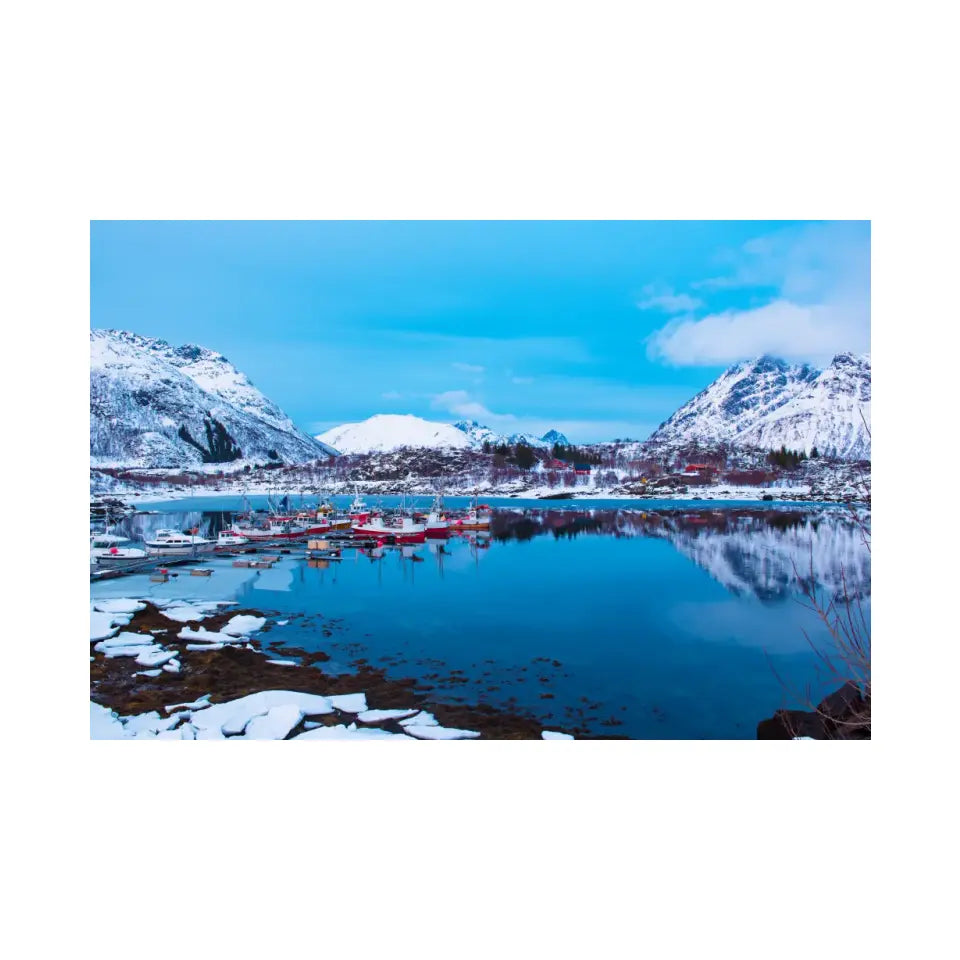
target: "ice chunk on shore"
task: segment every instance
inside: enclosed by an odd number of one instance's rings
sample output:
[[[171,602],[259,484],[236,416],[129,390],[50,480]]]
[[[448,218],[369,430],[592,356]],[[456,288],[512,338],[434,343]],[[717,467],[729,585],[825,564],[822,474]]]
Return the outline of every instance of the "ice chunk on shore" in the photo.
[[[139,671],[134,674],[134,676],[144,676],[154,678],[160,676],[164,670],[157,668],[159,669],[154,669]]]
[[[268,663],[273,665],[294,666],[298,666],[298,662],[291,660],[279,660],[272,659],[265,661]]]
[[[190,621],[199,621],[204,619],[208,614],[197,605],[179,605],[166,607],[161,611],[164,616],[172,620],[183,623]]]
[[[153,638],[148,636],[146,644],[138,642],[122,645],[111,644],[107,641],[102,641],[96,645],[94,649],[104,653],[108,658],[123,657],[137,657],[137,662],[144,666],[156,666],[164,662],[164,659],[152,660],[150,658],[166,652],[163,647],[152,642]],[[175,650],[170,656],[177,656]]]
[[[213,644],[218,643],[222,644],[227,643],[239,643],[244,641],[244,637],[238,638],[226,633],[214,631],[209,631],[202,627],[196,630],[184,626],[179,632],[178,639],[200,641]]]
[[[176,673],[180,672],[181,666],[179,659],[173,659],[163,665],[162,669],[167,672]]]
[[[328,698],[331,705],[336,709],[342,712],[358,714],[367,710],[366,698],[364,693],[355,693],[357,694],[339,695],[335,695]]]
[[[357,721],[364,723],[378,723],[385,720],[406,718],[411,717],[419,711],[416,707],[411,709],[376,709],[363,711],[357,715]]]
[[[188,643],[185,648],[189,651],[214,651],[223,649],[226,644],[220,643]]]
[[[425,726],[439,726],[438,722],[432,713],[421,711],[413,716],[399,721],[401,726],[406,727],[410,725]]]
[[[90,701],[90,740],[107,740],[122,739],[128,737],[123,724],[115,713],[108,708]]]
[[[572,740],[576,738],[571,735],[556,731],[543,730],[540,737],[545,740]]]
[[[246,726],[243,736],[248,739],[268,739],[275,740],[284,739],[303,717],[303,713],[296,704],[286,704],[273,707],[265,714],[254,717]]]
[[[105,639],[114,635],[121,626],[129,623],[130,617],[116,614],[90,611],[90,640],[95,641]]]
[[[149,711],[149,712],[120,718],[129,734],[136,734],[142,731],[149,731],[155,733],[166,730],[170,730],[178,724],[181,718],[178,714],[170,717],[161,717],[157,711]]]
[[[165,706],[164,710],[169,713],[177,709],[197,710],[205,708],[210,706],[210,698],[211,694],[206,694],[192,702],[186,703],[179,703]]]
[[[151,634],[144,634],[124,631],[113,637],[105,638],[96,644],[94,649],[103,652],[111,648],[120,647],[152,646],[155,642],[155,637]]]
[[[141,665],[151,667],[156,666],[160,666],[178,656],[178,651],[168,651],[160,647],[156,648],[145,648],[136,658],[136,662]]]
[[[411,742],[413,738],[400,734],[396,734],[377,728],[353,728],[342,725],[322,726],[310,729],[292,738],[294,740],[300,739],[317,740],[371,740],[394,739],[404,740]]]
[[[412,724],[404,726],[405,732],[410,735],[419,739],[438,740],[467,739],[480,737],[480,732],[454,728],[448,728],[437,725],[423,725]]]
[[[221,632],[234,636],[243,636],[262,629],[266,622],[266,618],[249,615],[235,615],[227,624],[221,628]]]
[[[191,721],[198,729],[223,728],[229,723],[232,730],[242,730],[250,720],[266,713],[275,707],[290,705],[297,707],[305,717],[332,713],[333,709],[328,698],[314,694],[280,690],[270,690],[256,693],[231,701],[209,705],[193,714]]]
[[[104,613],[132,614],[144,609],[146,604],[138,600],[127,598],[112,599],[98,600],[94,601],[94,610]]]

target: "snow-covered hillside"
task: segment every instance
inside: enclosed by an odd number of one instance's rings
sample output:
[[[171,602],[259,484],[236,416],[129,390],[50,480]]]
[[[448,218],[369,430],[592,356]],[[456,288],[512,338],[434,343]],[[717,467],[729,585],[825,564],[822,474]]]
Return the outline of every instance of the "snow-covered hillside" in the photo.
[[[377,414],[362,422],[343,424],[317,436],[317,440],[335,447],[339,452],[351,454],[386,452],[406,447],[471,449],[478,450],[487,442],[494,446],[502,444],[513,445],[523,442],[531,446],[547,449],[555,442],[568,443],[562,433],[551,431],[542,438],[529,434],[501,434],[472,420],[461,420],[453,424],[428,420],[411,415]]]
[[[708,445],[722,442],[766,448],[811,449],[816,446],[820,453],[851,459],[869,459],[871,448],[869,431],[870,417],[871,368],[869,355],[838,354],[822,373],[807,365],[793,366],[780,359],[767,356],[732,366],[714,382],[675,413],[652,434],[648,442],[670,444],[695,443]]]
[[[289,418],[221,355],[198,346],[173,347],[164,341],[124,331],[91,330],[90,411],[91,466],[196,467],[202,464],[301,462],[328,455],[331,450],[298,430]]]

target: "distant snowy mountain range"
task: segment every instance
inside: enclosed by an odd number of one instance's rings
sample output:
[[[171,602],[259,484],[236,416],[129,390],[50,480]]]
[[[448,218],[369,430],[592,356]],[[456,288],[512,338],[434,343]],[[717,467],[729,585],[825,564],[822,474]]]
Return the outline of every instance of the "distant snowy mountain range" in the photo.
[[[531,446],[548,449],[555,443],[567,444],[565,436],[554,429],[541,437],[529,434],[502,435],[472,420],[462,420],[453,424],[428,420],[412,415],[377,414],[361,422],[344,424],[318,435],[317,440],[347,454],[355,454],[392,451],[403,447],[481,449],[485,441],[494,446],[501,444],[514,445],[523,441]]]
[[[174,347],[162,340],[117,330],[92,330],[91,334],[90,425],[91,466],[125,466],[195,468],[205,465],[283,462],[298,463],[338,453],[386,452],[405,447],[471,449],[523,442],[543,450],[569,441],[554,429],[542,435],[499,433],[475,421],[437,422],[410,415],[377,414],[359,423],[344,424],[312,438],[300,431],[286,414],[219,353],[196,345]],[[871,357],[841,352],[824,371],[767,356],[734,365],[658,427],[643,446],[663,447],[720,444],[812,451],[848,459],[870,459]]]
[[[692,443],[708,445],[720,442],[771,449],[785,447],[809,453],[814,446],[821,453],[848,459],[870,459],[871,357],[840,353],[823,372],[806,365],[789,365],[783,360],[767,356],[733,366],[670,417],[651,436],[648,442],[668,445]]]
[[[240,465],[244,463],[301,462],[336,452],[297,429],[291,420],[221,354],[195,345],[174,347],[164,341],[124,331],[91,330],[90,411],[90,442],[91,466],[196,467],[206,464]]]
[[[815,446],[820,453],[847,459],[870,459],[871,451],[870,433],[871,369],[870,357],[841,352],[823,372],[808,365],[791,365],[781,359],[766,356],[734,365],[664,422],[646,441],[646,445],[666,446],[731,444],[737,446],[811,451]],[[359,423],[344,424],[319,435],[315,438],[345,453],[383,452],[408,447],[479,449],[486,440],[492,445],[524,443],[547,450],[555,443],[568,444],[566,436],[553,430],[540,437],[528,434],[503,435],[474,421],[461,420],[453,424],[430,421],[411,415],[379,414]]]

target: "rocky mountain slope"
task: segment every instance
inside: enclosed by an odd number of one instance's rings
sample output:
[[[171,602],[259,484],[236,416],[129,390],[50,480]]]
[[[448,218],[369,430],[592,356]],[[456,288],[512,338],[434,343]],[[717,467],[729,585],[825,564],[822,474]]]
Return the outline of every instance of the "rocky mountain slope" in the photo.
[[[667,420],[650,436],[649,443],[675,445],[693,443],[708,445],[725,442],[737,445],[810,451],[815,446],[820,453],[847,459],[870,459],[870,433],[871,365],[869,355],[838,354],[823,372],[806,365],[791,365],[782,360],[767,356],[734,365]]]
[[[281,462],[296,463],[327,456],[334,451],[298,430],[290,419],[221,354],[193,345],[174,347],[164,341],[124,331],[91,330],[90,409],[91,466],[187,467],[194,468],[204,465]]]
[[[332,446],[343,453],[353,454],[386,452],[402,448],[463,449],[479,450],[486,441],[493,446],[501,444],[514,445],[523,441],[529,445],[546,449],[555,442],[566,443],[566,438],[555,430],[541,438],[528,434],[502,435],[472,420],[462,420],[453,424],[427,420],[411,415],[377,414],[362,422],[343,424],[318,435],[315,439]]]

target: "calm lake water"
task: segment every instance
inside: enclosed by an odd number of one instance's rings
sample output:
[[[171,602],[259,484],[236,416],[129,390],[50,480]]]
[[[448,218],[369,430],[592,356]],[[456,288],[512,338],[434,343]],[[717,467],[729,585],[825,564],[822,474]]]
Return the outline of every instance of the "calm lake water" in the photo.
[[[435,700],[488,704],[534,713],[545,725],[639,738],[754,738],[757,722],[808,693],[815,700],[836,687],[809,645],[825,639],[815,615],[802,605],[796,575],[812,576],[827,597],[840,593],[843,577],[869,617],[870,559],[860,531],[840,507],[718,502],[555,501],[488,500],[497,508],[490,536],[463,536],[414,548],[385,549],[379,559],[345,549],[342,562],[316,565],[293,552],[269,571],[234,569],[230,560],[215,559],[211,578],[178,577],[159,585],[140,575],[92,585],[92,595],[233,600],[290,621],[263,634],[263,641],[328,651],[333,659],[323,667],[343,671],[360,656],[396,677],[418,677]],[[240,505],[239,498],[197,498],[149,506],[160,513],[126,519],[124,531],[141,537],[160,527],[200,527],[200,533],[216,534]]]

